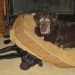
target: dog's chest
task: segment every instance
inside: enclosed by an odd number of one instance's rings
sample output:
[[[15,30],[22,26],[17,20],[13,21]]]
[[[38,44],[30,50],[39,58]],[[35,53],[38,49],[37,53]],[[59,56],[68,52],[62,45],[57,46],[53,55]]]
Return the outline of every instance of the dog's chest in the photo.
[[[57,33],[54,31],[49,34],[47,35],[44,35],[44,40],[47,41],[54,43],[56,42]]]

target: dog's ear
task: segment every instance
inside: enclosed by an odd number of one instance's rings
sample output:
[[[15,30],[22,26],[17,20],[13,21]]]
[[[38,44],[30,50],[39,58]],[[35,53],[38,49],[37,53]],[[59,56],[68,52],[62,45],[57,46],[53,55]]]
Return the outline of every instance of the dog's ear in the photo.
[[[55,12],[51,12],[53,13],[50,13],[50,15],[53,21],[55,22],[57,20],[58,16]]]
[[[41,13],[39,12],[34,14],[37,14],[33,16],[34,20],[36,24],[36,26],[39,26],[39,20]]]
[[[42,14],[42,12],[37,12],[36,14],[39,18]]]

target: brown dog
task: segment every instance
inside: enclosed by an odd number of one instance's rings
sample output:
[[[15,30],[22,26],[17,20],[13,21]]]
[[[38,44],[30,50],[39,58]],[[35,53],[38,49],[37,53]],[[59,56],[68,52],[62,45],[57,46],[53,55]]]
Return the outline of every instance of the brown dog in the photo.
[[[34,16],[34,18],[36,22],[35,32],[38,36],[42,37],[45,41],[49,41],[55,44],[60,47],[66,48],[67,47],[75,47],[75,23],[73,24],[69,22],[62,21],[57,19],[58,16],[54,13],[42,12],[44,13],[40,13],[39,17],[38,15]]]

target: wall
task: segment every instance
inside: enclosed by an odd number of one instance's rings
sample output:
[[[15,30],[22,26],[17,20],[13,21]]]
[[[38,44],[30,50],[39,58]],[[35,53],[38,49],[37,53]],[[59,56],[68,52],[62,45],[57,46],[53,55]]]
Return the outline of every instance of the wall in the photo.
[[[31,11],[36,10],[34,11],[41,10],[44,8],[47,8],[51,10],[52,11],[54,11],[60,13],[74,13],[74,0],[13,0],[13,6],[14,14],[21,13],[23,13],[27,11]]]

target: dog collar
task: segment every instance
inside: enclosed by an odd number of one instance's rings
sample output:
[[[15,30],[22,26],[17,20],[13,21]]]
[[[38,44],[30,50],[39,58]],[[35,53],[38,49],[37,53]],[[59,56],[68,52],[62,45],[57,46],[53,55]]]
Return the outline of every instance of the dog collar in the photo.
[[[41,37],[44,41],[44,35],[41,34]]]

